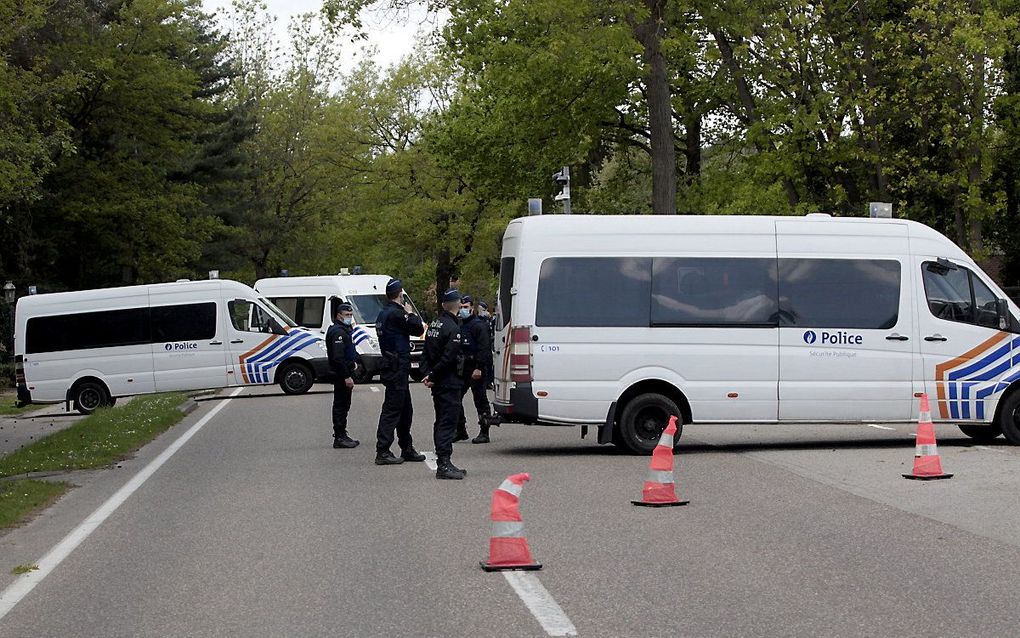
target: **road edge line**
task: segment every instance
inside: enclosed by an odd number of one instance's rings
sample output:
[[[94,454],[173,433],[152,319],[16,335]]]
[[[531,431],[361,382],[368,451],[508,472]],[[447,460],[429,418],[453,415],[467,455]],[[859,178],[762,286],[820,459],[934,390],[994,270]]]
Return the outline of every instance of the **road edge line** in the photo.
[[[522,601],[549,636],[577,636],[577,630],[565,613],[534,573],[521,571],[502,571],[503,575]]]
[[[153,474],[235,397],[245,388],[239,387],[197,422],[133,477],[69,533],[42,558],[37,563],[38,568],[19,577],[0,594],[0,621],[4,617],[113,513]]]

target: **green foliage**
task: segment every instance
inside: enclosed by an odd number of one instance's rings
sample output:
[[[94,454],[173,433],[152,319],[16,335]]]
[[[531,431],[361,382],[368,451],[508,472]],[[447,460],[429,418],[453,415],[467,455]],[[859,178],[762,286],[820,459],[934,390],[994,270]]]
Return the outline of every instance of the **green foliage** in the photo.
[[[27,479],[12,481],[0,481],[0,529],[14,527],[24,522],[35,513],[47,507],[59,498],[71,488],[70,484],[62,482],[51,482]],[[15,566],[11,571],[14,576],[37,570],[39,566],[32,564]]]

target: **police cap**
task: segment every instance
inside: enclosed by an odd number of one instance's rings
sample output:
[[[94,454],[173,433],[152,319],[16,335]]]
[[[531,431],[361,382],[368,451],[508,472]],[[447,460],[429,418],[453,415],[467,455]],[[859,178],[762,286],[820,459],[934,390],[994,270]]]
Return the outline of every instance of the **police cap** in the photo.
[[[403,288],[401,280],[395,278],[391,278],[386,285],[386,292],[390,293],[394,292]]]
[[[462,304],[473,304],[474,302],[473,298],[469,295],[464,295],[460,300]]]
[[[449,289],[442,295],[442,302],[460,301],[461,297],[460,292],[456,289]]]
[[[343,302],[337,305],[336,313],[343,312],[353,312],[353,306],[349,303]]]

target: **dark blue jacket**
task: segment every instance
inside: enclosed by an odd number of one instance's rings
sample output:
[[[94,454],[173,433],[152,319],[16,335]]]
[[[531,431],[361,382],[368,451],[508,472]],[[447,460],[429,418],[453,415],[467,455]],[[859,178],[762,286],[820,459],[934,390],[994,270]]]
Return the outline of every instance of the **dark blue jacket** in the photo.
[[[335,321],[327,330],[325,339],[330,369],[337,378],[342,380],[353,376],[357,359],[357,353],[352,335],[352,327]]]
[[[426,333],[422,363],[424,371],[432,382],[441,387],[463,387],[464,356],[461,350],[462,341],[459,320],[451,313],[442,311],[439,317],[431,323]]]
[[[424,332],[424,326],[420,318],[416,314],[407,313],[402,305],[394,301],[390,301],[380,313],[376,321],[376,328],[380,349],[385,357],[396,355],[401,362],[410,362],[410,335],[419,336]]]

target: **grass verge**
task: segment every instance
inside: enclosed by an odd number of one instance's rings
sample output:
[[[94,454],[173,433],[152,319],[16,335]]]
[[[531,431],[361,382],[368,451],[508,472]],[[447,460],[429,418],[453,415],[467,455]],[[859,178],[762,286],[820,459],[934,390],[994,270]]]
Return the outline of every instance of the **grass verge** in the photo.
[[[0,482],[0,529],[16,526],[37,512],[48,506],[70,489],[71,484],[60,482],[51,482],[28,479],[21,480]]]
[[[0,477],[14,476],[31,472],[57,472],[104,467],[127,456],[179,421],[184,416],[177,408],[186,398],[181,392],[158,395],[140,396],[122,406],[100,410],[65,429],[55,433],[0,459]]]
[[[16,394],[10,393],[0,392],[0,416],[6,416],[17,415],[34,410],[39,409],[44,406],[36,405],[29,405],[21,408],[15,407],[16,399]]]

